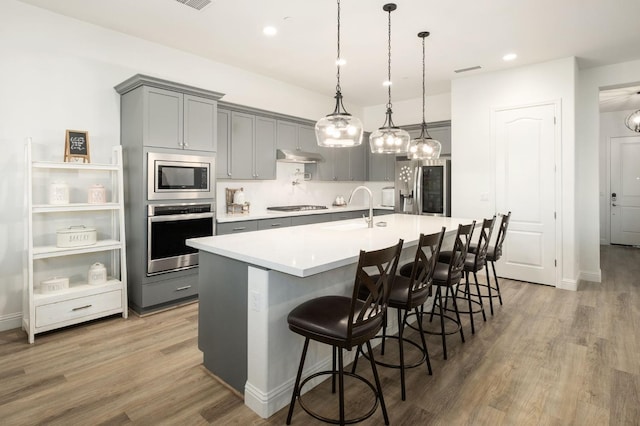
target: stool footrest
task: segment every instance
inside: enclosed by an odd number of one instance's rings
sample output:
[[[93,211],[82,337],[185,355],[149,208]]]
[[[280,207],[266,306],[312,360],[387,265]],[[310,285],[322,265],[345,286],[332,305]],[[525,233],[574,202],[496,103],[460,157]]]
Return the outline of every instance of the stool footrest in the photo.
[[[413,363],[409,365],[405,365],[404,368],[414,368],[419,366],[426,361],[426,355],[422,347],[415,342],[411,340],[405,339],[403,337],[403,342],[408,343],[418,349],[422,355],[420,360]],[[402,367],[398,364],[392,364],[381,361],[379,358],[374,358],[374,362],[378,365],[385,367],[392,368],[400,369]],[[394,339],[398,340],[400,337],[393,335],[391,336],[385,336],[384,339]],[[361,351],[363,357],[369,360],[369,354]],[[382,339],[384,336],[375,336],[370,340],[377,339]]]

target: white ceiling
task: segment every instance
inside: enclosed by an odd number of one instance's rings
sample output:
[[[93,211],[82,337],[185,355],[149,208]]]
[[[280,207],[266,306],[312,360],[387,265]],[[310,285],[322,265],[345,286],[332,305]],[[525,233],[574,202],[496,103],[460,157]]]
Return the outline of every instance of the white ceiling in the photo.
[[[640,0],[397,0],[398,9],[392,13],[392,91],[393,101],[421,97],[422,49],[417,32],[430,30],[431,36],[426,39],[427,63],[427,94],[449,92],[451,80],[457,77],[573,56],[577,57],[581,68],[585,68],[640,59]],[[336,22],[337,2],[328,0],[215,0],[200,12],[173,0],[21,0],[21,1],[81,20],[272,77],[331,96],[335,93]],[[341,0],[341,42],[343,56],[348,62],[341,72],[342,91],[347,102],[363,106],[386,104],[387,90],[381,86],[387,75],[387,13],[382,10],[384,0]],[[279,33],[268,39],[261,32],[266,24],[277,26]],[[454,70],[478,65],[483,69],[457,75]],[[508,52],[518,53],[518,59],[505,63],[501,57]]]

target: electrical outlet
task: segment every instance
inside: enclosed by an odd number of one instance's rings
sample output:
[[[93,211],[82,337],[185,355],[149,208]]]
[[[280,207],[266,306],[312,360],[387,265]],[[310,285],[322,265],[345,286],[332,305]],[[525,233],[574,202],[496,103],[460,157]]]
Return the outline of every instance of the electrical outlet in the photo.
[[[251,310],[258,312],[260,312],[262,307],[262,296],[259,292],[253,291],[251,291],[249,295],[249,303]]]

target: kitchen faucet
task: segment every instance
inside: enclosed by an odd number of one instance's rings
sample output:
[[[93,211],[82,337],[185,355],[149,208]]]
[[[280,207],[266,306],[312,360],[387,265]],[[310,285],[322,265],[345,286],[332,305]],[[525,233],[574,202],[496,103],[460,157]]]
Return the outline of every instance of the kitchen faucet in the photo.
[[[369,217],[367,218],[363,217],[365,220],[368,226],[368,228],[373,228],[373,196],[371,191],[368,187],[364,186],[357,186],[351,193],[348,200],[347,204],[350,204],[352,200],[353,196],[358,190],[362,189],[367,191],[369,195]]]

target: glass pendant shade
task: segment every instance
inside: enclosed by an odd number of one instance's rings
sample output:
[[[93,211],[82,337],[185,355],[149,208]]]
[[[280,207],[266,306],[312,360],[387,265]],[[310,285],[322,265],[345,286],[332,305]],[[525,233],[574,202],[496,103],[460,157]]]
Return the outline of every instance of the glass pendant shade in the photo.
[[[370,145],[370,149],[372,153],[387,154],[406,154],[409,147],[410,137],[408,132],[398,127],[382,127],[373,132],[369,137]]]
[[[640,110],[638,110],[628,116],[625,122],[626,127],[635,132],[636,132],[640,133]]]
[[[438,140],[432,138],[428,135],[421,134],[419,137],[410,141],[409,148],[407,153],[408,159],[438,159],[440,156],[442,146]]]
[[[337,67],[336,103],[333,113],[329,114],[318,121],[315,126],[315,133],[318,146],[335,148],[346,147],[352,147],[361,145],[364,129],[361,121],[347,112],[343,106],[340,82],[340,67],[344,64],[344,60],[341,56],[340,51],[340,0],[337,0],[337,58],[336,63]]]

